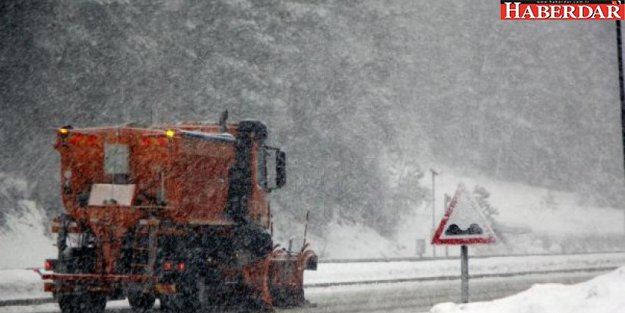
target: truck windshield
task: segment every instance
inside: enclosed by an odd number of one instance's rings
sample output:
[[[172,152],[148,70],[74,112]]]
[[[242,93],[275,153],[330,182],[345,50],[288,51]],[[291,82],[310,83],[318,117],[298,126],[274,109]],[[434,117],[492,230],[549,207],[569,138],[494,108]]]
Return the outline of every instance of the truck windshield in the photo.
[[[104,168],[105,174],[113,175],[120,174],[128,174],[129,170],[129,152],[128,145],[122,144],[110,144],[106,143],[105,146],[105,151]]]

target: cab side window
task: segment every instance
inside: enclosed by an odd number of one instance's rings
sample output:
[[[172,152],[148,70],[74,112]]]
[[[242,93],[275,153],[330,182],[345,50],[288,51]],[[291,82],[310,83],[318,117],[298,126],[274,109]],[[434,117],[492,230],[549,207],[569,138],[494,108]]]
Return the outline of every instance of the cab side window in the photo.
[[[267,170],[267,150],[264,146],[260,146],[257,151],[256,162],[257,160],[256,169],[256,176],[258,184],[264,188],[265,190],[268,189]]]

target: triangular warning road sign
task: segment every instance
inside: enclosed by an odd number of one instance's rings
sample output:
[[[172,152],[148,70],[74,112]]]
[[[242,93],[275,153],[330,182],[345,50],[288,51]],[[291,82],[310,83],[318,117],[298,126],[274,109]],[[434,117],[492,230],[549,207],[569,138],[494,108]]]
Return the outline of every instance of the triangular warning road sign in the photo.
[[[464,185],[460,184],[443,217],[432,239],[432,244],[445,245],[489,244],[496,242],[496,237],[488,221],[482,213],[479,205],[474,201],[469,192],[465,189]]]

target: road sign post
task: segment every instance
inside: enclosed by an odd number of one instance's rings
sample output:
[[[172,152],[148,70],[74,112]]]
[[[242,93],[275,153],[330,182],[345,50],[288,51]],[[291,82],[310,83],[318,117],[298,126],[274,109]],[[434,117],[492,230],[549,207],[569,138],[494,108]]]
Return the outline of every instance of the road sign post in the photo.
[[[450,202],[452,198],[446,192],[444,195],[444,199],[443,212],[448,207]],[[445,248],[445,257],[449,257],[449,246],[446,245]]]
[[[430,168],[432,180],[432,234],[434,234],[436,224],[435,223],[435,200],[436,196],[435,187],[435,176],[439,174],[434,169]],[[436,249],[434,245],[432,245],[432,256],[436,258]]]
[[[461,299],[462,303],[468,303],[469,299],[469,287],[468,282],[469,284],[468,261],[468,245],[462,245],[461,248]]]
[[[432,239],[432,245],[461,245],[461,303],[468,303],[469,299],[469,290],[468,251],[468,245],[481,244],[491,244],[496,242],[496,237],[488,221],[484,216],[478,203],[474,201],[469,193],[461,183],[454,196],[451,200],[442,219]]]

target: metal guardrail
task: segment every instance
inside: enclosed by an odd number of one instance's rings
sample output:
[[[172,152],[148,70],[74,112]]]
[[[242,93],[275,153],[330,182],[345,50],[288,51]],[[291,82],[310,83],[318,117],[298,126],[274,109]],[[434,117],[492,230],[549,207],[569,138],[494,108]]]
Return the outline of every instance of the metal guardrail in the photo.
[[[318,288],[338,286],[361,285],[382,284],[396,283],[413,282],[438,281],[443,280],[460,280],[460,275],[449,275],[447,276],[417,277],[411,278],[388,279],[376,280],[369,280],[345,282],[319,283],[311,284],[305,284],[304,287],[314,288]],[[571,269],[549,270],[531,271],[511,272],[505,273],[483,274],[470,275],[469,279],[497,278],[514,277],[519,276],[569,273],[582,273],[605,272],[617,269],[619,267],[611,266],[606,267],[583,268]]]
[[[405,257],[383,258],[371,258],[349,259],[319,259],[318,263],[367,263],[390,262],[414,262],[425,261],[448,260],[456,260],[460,258],[459,254],[454,256],[440,257]],[[504,254],[482,255],[469,255],[471,259],[484,259],[489,258],[512,257],[550,256],[564,256],[587,255],[617,254],[625,254],[625,251],[602,251],[600,252],[590,252],[568,253],[560,254],[544,253],[522,254]]]
[[[54,303],[56,302],[53,298],[49,297],[51,298],[43,298],[23,299],[1,300],[0,303],[0,307],[11,306],[21,306],[34,305],[50,303]]]

